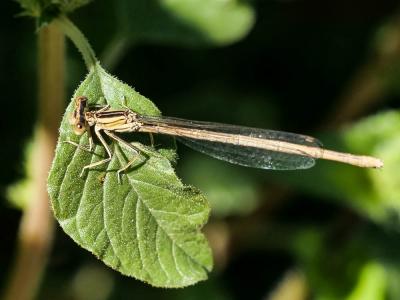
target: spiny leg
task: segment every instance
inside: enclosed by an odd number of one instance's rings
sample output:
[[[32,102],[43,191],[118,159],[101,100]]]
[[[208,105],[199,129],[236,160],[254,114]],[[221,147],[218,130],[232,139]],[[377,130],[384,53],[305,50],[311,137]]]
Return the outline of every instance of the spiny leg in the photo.
[[[107,105],[103,107],[96,111],[98,113],[100,113],[106,111],[110,109],[110,105],[108,103]]]
[[[67,143],[73,145],[78,148],[84,151],[88,152],[93,153],[93,139],[91,135],[90,128],[87,128],[88,137],[89,141],[89,147],[83,146],[77,143],[70,140],[63,141],[63,143]]]
[[[91,152],[90,153],[92,152],[89,145],[89,147],[87,147],[83,146],[77,143],[70,140],[64,140],[66,141],[62,141],[62,143],[67,143],[72,145],[75,146],[75,147],[87,152]]]
[[[94,163],[84,166],[80,175],[80,177],[82,177],[86,169],[87,169],[104,164],[110,161],[112,157],[112,153],[109,147],[105,141],[103,137],[100,132],[101,129],[95,126],[94,129],[96,136],[97,136],[104,147],[108,155],[108,157],[104,159]]]
[[[137,159],[140,154],[142,154],[142,152],[136,147],[122,139],[110,131],[104,130],[105,133],[111,138],[120,143],[124,145],[136,153],[138,155],[131,160],[123,167],[117,171],[118,184],[119,182],[121,185],[121,172],[122,172],[128,169]]]

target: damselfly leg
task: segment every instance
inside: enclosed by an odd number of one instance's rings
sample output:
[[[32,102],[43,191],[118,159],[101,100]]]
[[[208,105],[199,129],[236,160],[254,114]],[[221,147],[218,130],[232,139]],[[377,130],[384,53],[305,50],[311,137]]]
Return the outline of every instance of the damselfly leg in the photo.
[[[123,167],[117,171],[117,174],[118,182],[121,183],[121,173],[125,171],[135,162],[136,162],[139,157],[142,156],[146,157],[146,160],[148,157],[142,151],[133,145],[127,142],[110,131],[105,130],[104,133],[105,133],[111,138],[125,146],[129,149],[136,153],[136,156],[132,159]]]
[[[104,147],[107,153],[108,157],[97,162],[92,163],[87,165],[83,167],[81,172],[80,177],[83,177],[85,170],[88,169],[104,164],[108,162],[112,159],[112,154],[111,150],[101,134],[99,129],[95,126],[94,130],[96,135],[97,136]]]
[[[86,147],[70,140],[64,141],[64,142],[72,145],[84,151],[93,153],[93,139],[91,134],[90,127],[93,127],[95,134],[105,149],[107,154],[107,157],[99,161],[87,165],[83,167],[79,177],[83,177],[86,170],[105,164],[111,161],[113,153],[104,138],[101,132],[102,131],[119,144],[131,150],[135,153],[135,157],[127,163],[127,164],[117,171],[118,182],[121,183],[121,173],[129,168],[136,161],[138,156],[142,154],[140,150],[136,147],[122,139],[109,130],[107,128],[104,124],[112,124],[117,121],[118,125],[121,120],[125,120],[123,116],[121,119],[121,113],[113,114],[104,116],[110,109],[110,105],[102,106],[95,110],[88,112],[87,107],[87,99],[83,97],[78,97],[75,104],[75,108],[70,121],[74,128],[75,133],[81,135],[86,131],[88,133],[89,147]]]
[[[129,143],[124,140],[111,132],[107,130],[102,131],[112,139],[121,144],[135,153],[135,157],[132,159],[125,165],[117,171],[118,184],[122,182],[121,177],[121,173],[125,171],[135,163],[140,156],[143,156],[147,158],[147,155],[140,151],[140,149]],[[114,155],[109,146],[101,134],[101,130],[95,127],[95,133],[101,143],[105,149],[108,157],[96,162],[87,165],[83,167],[79,177],[84,177],[85,171],[109,162]],[[80,149],[91,153],[94,151],[71,141],[63,141],[75,146]]]

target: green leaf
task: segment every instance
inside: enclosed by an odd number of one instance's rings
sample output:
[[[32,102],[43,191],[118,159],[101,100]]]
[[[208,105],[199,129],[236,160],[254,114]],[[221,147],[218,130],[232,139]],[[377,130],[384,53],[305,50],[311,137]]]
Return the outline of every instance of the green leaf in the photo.
[[[342,236],[342,240],[332,248],[332,231],[337,225],[324,226],[320,224],[311,226],[296,226],[297,232],[293,231],[291,238],[291,245],[293,253],[307,276],[307,280],[313,292],[315,299],[352,299],[381,299],[391,288],[388,281],[390,277],[388,270],[398,270],[398,257],[396,251],[391,249],[398,249],[398,235],[392,232],[388,234],[387,230],[376,226],[365,225],[353,227],[351,236]],[[393,277],[396,287],[398,282],[397,277]]]
[[[376,221],[392,225],[399,228],[400,204],[399,205],[400,191],[399,187],[400,177],[399,171],[400,161],[397,149],[400,144],[400,113],[394,110],[381,113],[362,120],[356,123],[343,134],[343,140],[350,150],[359,153],[366,153],[381,158],[384,162],[383,168],[379,170],[365,170],[365,181],[359,183],[356,187],[357,190],[355,196],[359,196],[356,204],[359,210],[363,212]]]
[[[23,10],[20,15],[24,16],[28,16],[36,18],[38,28],[47,24],[57,17],[62,13],[66,14],[71,12],[82,6],[86,5],[93,0],[17,0]]]
[[[23,10],[24,11],[20,14],[23,15],[35,17],[36,17],[40,16],[42,4],[41,5],[41,1],[35,0],[17,0]]]
[[[386,299],[387,281],[387,274],[383,266],[376,262],[371,261],[373,262],[369,262],[364,266],[359,275],[358,282],[355,288],[351,293],[346,299],[349,300],[382,300]]]
[[[143,143],[134,142],[139,138],[143,138],[143,134],[125,135],[124,139],[132,143],[148,156],[141,155],[140,163],[131,167],[126,174],[122,174],[122,184],[118,184],[116,172],[136,155],[116,142],[108,141],[114,154],[110,163],[89,170],[81,179],[79,175],[84,166],[105,157],[104,147],[97,142],[93,154],[64,142],[69,139],[85,147],[89,144],[87,133],[79,137],[74,134],[68,120],[73,107],[72,102],[67,109],[60,128],[60,137],[48,181],[48,189],[55,215],[64,231],[80,245],[93,253],[108,265],[122,273],[136,278],[158,287],[183,287],[207,278],[207,273],[212,267],[212,256],[207,242],[200,230],[207,220],[210,209],[206,200],[200,192],[192,187],[184,186],[175,174],[171,163],[175,160],[174,143],[162,143],[162,147],[155,150],[147,145],[150,141],[146,136]],[[89,98],[90,105],[109,104],[113,108],[121,108],[124,97],[129,107],[141,114],[156,115],[160,114],[154,104],[128,86],[105,72],[100,65],[96,65],[77,89],[74,97],[83,95]],[[162,141],[156,138],[156,146]]]
[[[7,194],[7,198],[10,204],[19,209],[23,210],[27,205],[31,196],[35,191],[35,183],[33,179],[34,175],[34,169],[35,157],[39,157],[35,154],[39,151],[39,147],[37,147],[36,138],[35,134],[31,141],[28,141],[24,150],[24,159],[23,163],[24,171],[24,175],[21,179],[7,187],[6,194]]]
[[[384,223],[399,228],[400,204],[399,205],[400,191],[399,185],[400,179],[400,162],[398,151],[400,144],[400,111],[387,111],[364,119],[355,123],[336,135],[326,136],[321,139],[328,148],[351,153],[376,156],[384,161],[383,169],[363,169],[332,162],[319,161],[313,169],[301,171],[301,174],[288,172],[284,174],[271,174],[275,177],[281,176],[283,180],[327,199],[338,201],[352,208],[361,214],[378,223]]]
[[[248,33],[254,24],[255,14],[253,9],[248,3],[237,0],[226,0],[222,1],[208,0],[123,0],[116,3],[118,10],[118,19],[121,23],[121,29],[124,35],[128,35],[133,41],[156,43],[190,45],[188,46],[211,45],[224,45],[232,43],[241,39]]]

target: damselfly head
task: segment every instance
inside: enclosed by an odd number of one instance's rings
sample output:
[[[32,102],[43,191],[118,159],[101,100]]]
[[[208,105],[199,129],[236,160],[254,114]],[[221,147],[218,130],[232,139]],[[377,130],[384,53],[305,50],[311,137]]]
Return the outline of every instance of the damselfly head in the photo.
[[[69,121],[70,125],[72,125],[75,134],[77,135],[81,135],[86,131],[87,125],[85,114],[87,110],[88,103],[88,99],[84,96],[80,96],[75,99],[75,106]]]

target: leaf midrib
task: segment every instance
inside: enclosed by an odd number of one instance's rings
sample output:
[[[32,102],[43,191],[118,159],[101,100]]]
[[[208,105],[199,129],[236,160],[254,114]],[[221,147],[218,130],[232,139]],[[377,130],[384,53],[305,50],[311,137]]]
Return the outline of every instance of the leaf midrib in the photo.
[[[163,188],[159,186],[157,186],[149,182],[144,181],[140,181],[132,178],[127,173],[128,180],[131,184],[132,187],[135,191],[138,197],[138,201],[142,201],[141,202],[146,208],[152,217],[155,221],[157,225],[157,227],[161,228],[168,238],[169,238],[173,245],[175,245],[188,257],[197,265],[204,269],[206,272],[206,269],[201,263],[196,260],[184,250],[184,248],[171,237],[162,225],[161,226],[157,219],[154,215],[152,211],[142,199],[136,188],[135,183],[134,185],[135,182],[147,184],[153,186],[157,188]],[[114,155],[117,155],[118,162],[121,163],[120,153],[115,151]]]

